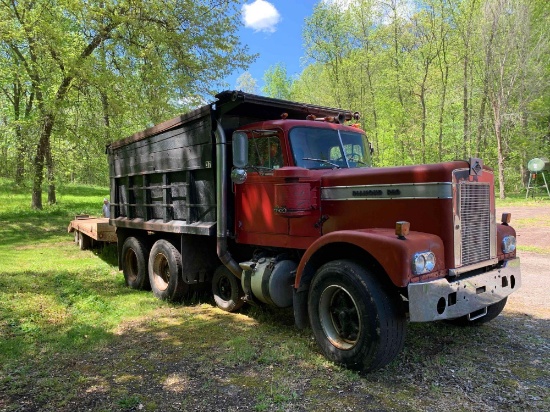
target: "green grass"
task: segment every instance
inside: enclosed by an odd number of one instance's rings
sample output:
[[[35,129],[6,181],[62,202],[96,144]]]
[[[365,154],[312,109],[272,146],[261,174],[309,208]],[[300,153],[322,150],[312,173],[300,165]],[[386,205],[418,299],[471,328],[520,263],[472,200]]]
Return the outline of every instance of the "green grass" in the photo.
[[[240,314],[228,314],[214,307],[209,296],[198,296],[184,304],[176,305],[157,300],[151,293],[128,289],[117,266],[115,246],[80,252],[67,232],[68,223],[77,213],[100,215],[102,200],[109,190],[103,187],[63,186],[58,194],[58,204],[39,211],[30,210],[30,194],[14,188],[10,181],[0,180],[0,410],[73,411],[237,410],[275,411],[298,410],[393,410],[397,411],[446,410],[545,410],[550,406],[547,389],[550,376],[545,347],[547,336],[522,326],[527,322],[533,325],[546,321],[519,314],[506,313],[486,327],[461,329],[440,323],[410,324],[404,352],[386,368],[366,376],[338,367],[321,356],[309,330],[299,331],[294,328],[291,310],[245,306]],[[529,387],[528,397],[517,388]],[[515,328],[510,334],[506,324]]]
[[[525,246],[519,245],[517,248],[519,251],[530,252],[541,254],[550,254],[550,247],[545,247],[547,248],[542,247],[532,246]]]
[[[531,196],[531,193],[527,199],[525,193],[526,192],[516,193],[508,193],[505,199],[500,199],[497,191],[495,200],[496,202],[496,207],[513,206],[539,206],[542,204],[546,205],[550,205],[550,197],[545,193],[537,192],[535,196]]]
[[[60,351],[77,351],[89,346],[105,344],[111,339],[113,330],[128,314],[143,313],[158,307],[159,303],[142,294],[133,292],[124,287],[123,280],[116,267],[116,246],[111,246],[91,251],[81,251],[76,247],[67,231],[68,222],[77,214],[84,213],[99,215],[104,197],[109,189],[99,187],[65,186],[58,196],[58,204],[45,207],[41,212],[30,209],[30,194],[13,188],[9,181],[0,180],[0,265],[0,336],[0,364],[7,365],[20,359]]]

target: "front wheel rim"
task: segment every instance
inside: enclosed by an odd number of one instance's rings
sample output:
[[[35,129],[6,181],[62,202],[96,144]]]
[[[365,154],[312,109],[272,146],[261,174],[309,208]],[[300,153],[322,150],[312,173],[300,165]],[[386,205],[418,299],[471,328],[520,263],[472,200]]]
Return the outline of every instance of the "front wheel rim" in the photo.
[[[217,284],[218,292],[219,296],[225,301],[229,301],[231,300],[232,292],[232,286],[230,281],[228,277],[226,276],[222,276],[219,280]]]
[[[361,330],[361,317],[356,302],[348,291],[339,285],[330,285],[323,290],[319,302],[319,320],[324,333],[329,341],[337,348],[343,350],[349,350],[354,348],[358,341]]]

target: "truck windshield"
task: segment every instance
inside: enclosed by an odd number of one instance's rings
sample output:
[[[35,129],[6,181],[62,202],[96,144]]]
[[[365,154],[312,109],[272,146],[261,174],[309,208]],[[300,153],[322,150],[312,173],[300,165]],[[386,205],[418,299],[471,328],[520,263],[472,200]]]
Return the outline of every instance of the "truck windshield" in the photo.
[[[369,144],[365,135],[358,132],[351,132],[339,130],[308,127],[296,127],[291,130],[289,135],[294,161],[296,166],[312,169],[341,168],[348,168],[371,167],[371,154]]]

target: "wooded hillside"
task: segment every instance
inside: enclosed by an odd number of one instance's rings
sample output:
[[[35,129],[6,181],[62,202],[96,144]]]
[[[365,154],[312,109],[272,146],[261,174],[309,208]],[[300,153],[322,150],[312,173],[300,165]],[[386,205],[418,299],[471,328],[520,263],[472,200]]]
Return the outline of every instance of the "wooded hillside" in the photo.
[[[527,162],[534,157],[550,157],[550,2],[543,0],[390,0],[386,1],[368,0],[320,2],[305,24],[303,35],[308,65],[297,79],[288,78],[282,64],[267,73],[265,90],[271,95],[360,111],[363,116],[362,125],[374,143],[377,165],[401,165],[480,157],[495,170],[501,198],[505,197],[505,190],[520,191],[527,176]],[[283,73],[286,77],[285,82],[273,73]]]
[[[42,209],[42,189],[44,177],[48,185],[48,202],[55,203],[55,184],[70,181],[108,185],[107,161],[104,153],[106,144],[203,103],[204,97],[217,91],[221,81],[235,69],[246,67],[253,59],[237,37],[239,1],[203,0],[153,0],[144,2],[129,0],[109,0],[85,2],[78,0],[1,0],[0,9],[0,176],[13,178],[17,184],[26,184],[32,188],[32,207]]]
[[[283,62],[265,72],[265,95],[362,112],[362,125],[374,143],[376,166],[426,163],[479,156],[496,171],[501,198],[509,191],[521,191],[527,175],[526,164],[533,157],[550,157],[550,3],[545,0],[336,0],[319,2],[303,26],[304,70],[296,79],[288,76]],[[178,0],[80,2],[75,0],[0,0],[0,177],[8,177],[33,192],[32,207],[42,208],[42,187],[48,186],[48,202],[55,203],[55,186],[69,182],[108,185],[107,161],[103,151],[106,144],[211,100],[213,95],[225,87],[223,80],[238,69],[244,70],[254,58],[238,39],[240,1]]]

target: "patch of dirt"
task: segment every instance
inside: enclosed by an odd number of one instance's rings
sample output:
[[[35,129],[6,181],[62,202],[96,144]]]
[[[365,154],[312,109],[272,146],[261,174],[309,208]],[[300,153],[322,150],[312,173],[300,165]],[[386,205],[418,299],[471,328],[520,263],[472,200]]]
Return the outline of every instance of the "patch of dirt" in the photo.
[[[550,205],[541,203],[541,206],[526,206],[522,207],[514,206],[497,207],[496,214],[497,221],[498,223],[503,212],[508,212],[512,214],[511,225],[516,229],[518,246],[522,246],[533,247],[546,252],[550,253]]]
[[[550,320],[550,291],[548,287],[548,273],[550,266],[550,205],[541,204],[541,207],[503,207],[497,209],[497,218],[504,212],[510,212],[512,216],[511,224],[516,230],[518,250],[517,255],[521,258],[522,278],[522,284],[520,289],[510,296],[506,310],[519,312],[540,319]],[[549,253],[537,253],[529,251],[522,251],[522,248],[530,248]]]

